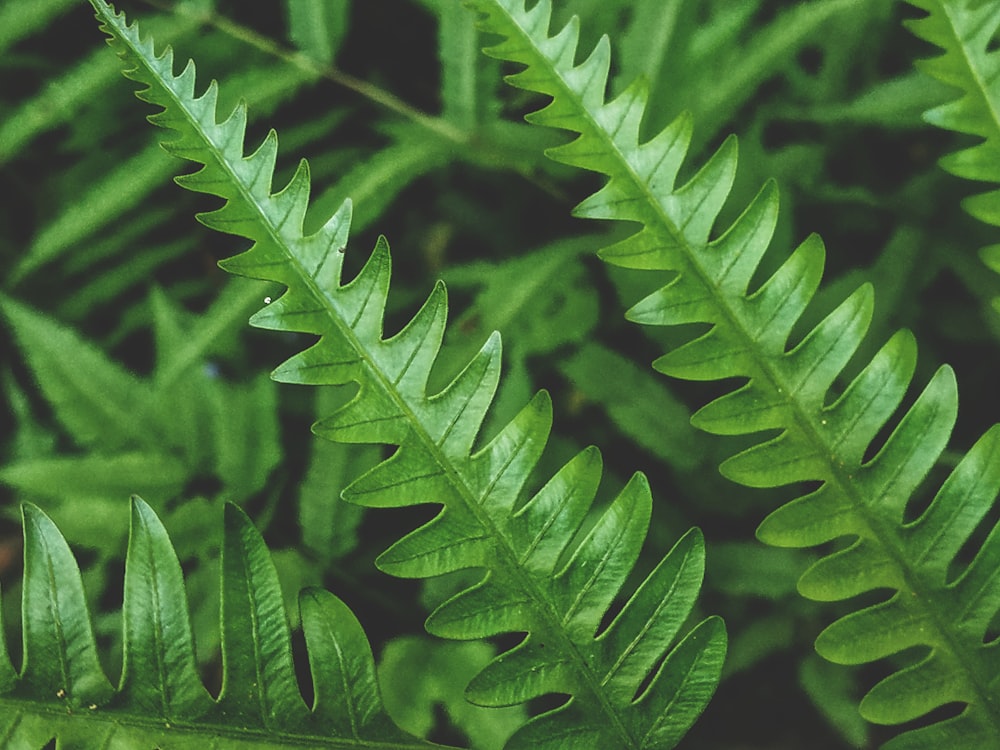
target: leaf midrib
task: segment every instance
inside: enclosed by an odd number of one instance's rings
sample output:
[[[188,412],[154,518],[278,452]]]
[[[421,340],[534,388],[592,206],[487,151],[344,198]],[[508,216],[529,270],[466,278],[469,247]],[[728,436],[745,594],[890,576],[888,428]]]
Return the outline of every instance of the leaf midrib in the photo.
[[[180,739],[186,738],[207,741],[223,739],[235,743],[248,743],[250,748],[334,748],[338,750],[358,750],[364,748],[383,750],[414,750],[431,747],[446,747],[415,739],[412,743],[332,738],[306,735],[267,729],[241,729],[231,725],[173,719],[151,718],[147,715],[106,708],[93,710],[81,709],[69,714],[64,705],[0,696],[0,707],[5,715],[18,716],[17,723],[23,723],[25,717],[33,717],[52,723],[52,736],[62,736],[66,726],[75,723],[81,726],[92,727],[98,724],[108,725],[109,732],[123,732],[127,734],[129,730],[172,735]],[[87,736],[95,736],[96,732],[89,730]]]

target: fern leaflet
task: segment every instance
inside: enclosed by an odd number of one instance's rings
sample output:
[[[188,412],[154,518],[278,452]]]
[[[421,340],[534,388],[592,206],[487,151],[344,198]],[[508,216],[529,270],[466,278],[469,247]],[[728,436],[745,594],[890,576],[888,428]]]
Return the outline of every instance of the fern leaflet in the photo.
[[[548,152],[556,160],[608,176],[605,186],[575,208],[580,217],[637,222],[640,230],[600,253],[605,260],[625,267],[675,272],[671,282],[630,309],[629,319],[647,325],[711,324],[709,331],[662,356],[653,366],[667,375],[693,380],[746,379],[746,384],[703,407],[692,419],[698,428],[728,436],[776,429],[779,434],[725,461],[721,471],[732,479],[752,487],[772,487],[805,481],[820,482],[816,490],[774,511],[760,526],[758,537],[771,544],[804,548],[844,537],[854,542],[817,562],[799,581],[800,592],[817,600],[840,600],[878,589],[892,589],[892,597],[838,620],[819,636],[817,647],[829,660],[859,664],[919,646],[927,651],[875,686],[860,705],[864,716],[874,722],[899,725],[952,702],[964,705],[960,714],[896,736],[889,748],[994,747],[1000,734],[997,650],[983,640],[1000,604],[1000,580],[995,575],[1000,536],[995,530],[956,579],[948,569],[1000,491],[1000,428],[991,429],[966,456],[917,521],[903,523],[908,502],[947,444],[956,417],[957,393],[953,371],[941,367],[871,461],[865,452],[901,403],[914,371],[917,347],[907,332],[896,333],[839,395],[833,384],[860,346],[871,319],[874,292],[863,285],[796,343],[789,342],[792,330],[819,286],[825,250],[816,236],[804,240],[772,276],[751,293],[747,289],[774,231],[778,207],[775,186],[768,183],[732,225],[713,238],[713,227],[732,187],[736,168],[736,141],[730,137],[688,182],[676,184],[692,133],[691,118],[682,115],[646,143],[638,140],[647,98],[645,82],[635,82],[610,101],[604,99],[611,59],[607,36],[577,65],[578,19],[550,35],[551,2],[542,0],[528,9],[524,0],[466,0],[482,17],[482,28],[503,38],[487,54],[527,66],[507,79],[515,86],[551,96],[551,103],[528,116],[529,121],[578,133],[575,139]]]
[[[545,445],[552,420],[548,394],[540,393],[484,447],[475,449],[476,437],[499,382],[500,340],[494,334],[467,367],[440,393],[428,396],[424,390],[443,337],[447,307],[444,286],[439,284],[412,320],[397,335],[383,339],[382,322],[389,284],[390,258],[387,243],[381,238],[361,272],[349,284],[340,282],[352,206],[346,202],[318,231],[305,237],[302,230],[309,194],[309,170],[304,161],[284,189],[270,192],[278,142],[273,130],[252,155],[243,156],[246,112],[241,104],[220,124],[216,117],[217,85],[195,97],[193,62],[175,76],[171,50],[156,55],[152,44],[101,0],[91,0],[115,48],[128,64],[127,76],[148,86],[138,96],[164,109],[149,119],[178,133],[164,148],[204,167],[177,180],[184,187],[224,198],[224,207],[199,217],[206,226],[253,240],[251,249],[222,263],[229,272],[281,282],[288,290],[251,318],[257,327],[318,334],[319,342],[277,368],[273,377],[286,383],[358,385],[354,400],[315,426],[316,433],[340,441],[397,445],[396,453],[345,490],[346,498],[375,508],[435,502],[445,506],[433,520],[398,541],[377,559],[382,570],[404,577],[428,577],[466,568],[484,568],[482,580],[438,607],[427,620],[433,634],[470,640],[509,631],[525,633],[524,639],[481,671],[467,689],[472,701],[485,705],[510,705],[552,692],[571,696],[561,705],[529,722],[514,735],[508,747],[555,748],[668,748],[674,746],[705,706],[718,680],[726,641],[721,619],[708,617],[676,643],[700,588],[705,548],[697,530],[686,534],[633,592],[611,624],[599,631],[600,623],[635,564],[648,527],[652,501],[646,478],[636,474],[578,544],[571,546],[592,504],[601,473],[600,454],[589,448],[568,463],[536,494],[523,499],[524,487]]]

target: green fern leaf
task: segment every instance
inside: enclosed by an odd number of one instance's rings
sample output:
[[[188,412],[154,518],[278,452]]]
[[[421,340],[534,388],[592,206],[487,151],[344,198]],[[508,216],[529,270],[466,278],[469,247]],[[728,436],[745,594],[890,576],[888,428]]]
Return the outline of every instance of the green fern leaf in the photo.
[[[485,71],[484,59],[479,53],[480,44],[475,26],[470,22],[469,13],[460,3],[431,1],[439,18],[439,46],[438,53],[441,64],[442,78],[441,96],[444,119],[467,131],[472,131],[495,118],[500,106],[496,96],[496,78],[493,70]],[[491,69],[495,63],[490,62]]]
[[[685,406],[664,389],[648,370],[595,343],[587,343],[563,365],[562,369],[578,389],[586,396],[602,403],[611,419],[639,445],[680,470],[692,471],[703,457],[698,440],[699,436],[689,425],[690,413]],[[609,372],[615,373],[614,382],[609,381],[607,376]]]
[[[54,17],[65,11],[73,4],[72,0],[44,0],[25,8],[17,8],[12,5],[6,5],[0,8],[0,38],[0,52],[4,51],[18,40],[43,27]]]
[[[18,686],[26,697],[49,701],[56,696],[71,710],[106,703],[112,694],[112,688],[101,668],[79,573],[69,549],[47,517],[34,506],[25,506],[23,510],[24,540],[24,580],[22,600],[23,640],[23,662]]]
[[[714,434],[739,435],[777,429],[778,435],[724,462],[723,474],[750,487],[772,487],[805,481],[819,482],[818,489],[776,510],[758,529],[761,540],[782,546],[807,547],[846,537],[857,540],[846,549],[822,558],[799,581],[801,593],[819,600],[839,600],[887,587],[895,592],[891,599],[838,620],[818,640],[819,651],[836,662],[865,663],[921,645],[928,653],[921,661],[904,660],[902,668],[874,687],[860,707],[870,721],[891,724],[907,722],[949,703],[965,704],[960,715],[900,734],[887,748],[995,747],[1000,736],[999,665],[994,647],[984,644],[989,622],[1000,606],[1000,592],[992,575],[997,535],[992,534],[957,579],[947,574],[960,549],[994,502],[1000,483],[995,455],[1000,428],[987,433],[943,486],[930,507],[913,523],[904,523],[908,503],[946,445],[956,417],[957,393],[953,371],[941,368],[871,460],[864,459],[877,434],[899,408],[913,374],[917,347],[908,333],[895,334],[839,395],[833,385],[861,344],[872,317],[873,293],[868,285],[860,287],[795,344],[791,332],[819,286],[825,253],[819,238],[810,237],[753,293],[747,290],[775,228],[778,204],[775,186],[767,184],[736,221],[715,237],[712,230],[736,176],[736,145],[731,138],[683,185],[676,182],[693,132],[690,118],[682,115],[648,142],[638,141],[646,100],[645,83],[636,82],[611,101],[604,101],[611,55],[606,37],[577,65],[577,19],[550,36],[550,2],[543,0],[527,9],[524,0],[467,0],[483,16],[482,27],[504,39],[487,53],[527,66],[508,79],[514,85],[551,96],[551,103],[527,117],[533,123],[574,131],[578,137],[548,153],[554,159],[608,176],[606,186],[576,207],[577,216],[638,222],[640,230],[600,253],[608,261],[626,267],[674,272],[671,282],[629,310],[631,320],[650,325],[710,324],[709,331],[669,352],[653,364],[661,373],[692,380],[745,379],[746,384],[703,407],[693,418],[695,425]]]
[[[289,24],[289,34],[298,47],[314,60],[322,65],[331,65],[345,34],[348,20],[349,6],[347,0],[335,0],[324,2],[320,0],[288,0],[286,7]]]
[[[54,738],[61,747],[208,747],[224,735],[227,747],[261,749],[282,747],[413,748],[430,746],[397,730],[382,708],[371,651],[360,625],[343,603],[328,592],[309,588],[300,594],[300,607],[315,692],[311,711],[303,702],[296,683],[287,620],[273,565],[260,534],[237,506],[226,507],[223,550],[222,609],[224,684],[219,700],[213,700],[199,678],[182,573],[167,533],[151,508],[138,498],[133,500],[124,585],[123,622],[124,657],[120,684],[113,689],[101,666],[78,567],[63,537],[49,518],[35,506],[24,505],[23,666],[16,674],[0,638],[0,739],[4,747],[41,748]]]
[[[906,23],[913,33],[943,50],[943,54],[920,62],[919,68],[946,84],[960,90],[960,96],[924,112],[924,119],[939,127],[982,138],[981,142],[946,156],[939,164],[946,170],[959,177],[983,182],[1000,183],[1000,87],[996,83],[1000,68],[1000,53],[988,49],[1000,25],[1000,8],[996,3],[965,0],[907,0],[913,5],[927,12],[928,16]],[[972,216],[994,226],[1000,226],[1000,189],[994,189],[965,199],[962,204]],[[985,262],[1000,273],[1000,244],[982,250]],[[1000,310],[1000,300],[995,303]]]
[[[119,700],[124,708],[176,721],[186,716],[201,716],[207,712],[210,699],[198,676],[183,578],[167,533],[150,507],[142,501],[134,501],[126,561],[123,606],[123,663]]]
[[[9,298],[0,297],[0,311],[8,319],[43,392],[61,422],[79,445],[113,453],[125,447],[157,449],[162,441],[162,436],[150,433],[149,426],[136,416],[144,411],[150,395],[148,386],[121,366],[113,362],[94,345],[84,341],[72,330],[55,324],[52,320]]]
[[[304,161],[284,189],[270,191],[278,140],[272,131],[252,154],[244,157],[245,109],[241,104],[221,123],[216,120],[217,85],[195,97],[193,62],[175,76],[170,49],[160,54],[102,0],[93,0],[99,17],[128,66],[127,75],[147,86],[138,96],[164,109],[149,119],[178,133],[166,150],[204,166],[177,181],[184,187],[224,198],[223,207],[199,217],[206,226],[252,239],[251,249],[222,263],[232,273],[280,282],[289,289],[250,319],[257,327],[319,334],[318,342],[274,371],[276,380],[304,384],[358,384],[354,399],[315,426],[316,433],[343,442],[394,444],[397,452],[351,485],[344,496],[365,506],[388,507],[437,502],[445,507],[434,519],[394,544],[377,561],[383,570],[403,577],[427,577],[466,568],[485,568],[483,580],[441,605],[427,621],[430,632],[468,640],[508,632],[526,632],[524,641],[492,662],[469,686],[470,697],[481,704],[506,705],[553,692],[570,695],[564,704],[532,720],[511,739],[511,747],[551,748],[596,747],[669,748],[677,742],[705,706],[719,678],[726,638],[720,619],[707,618],[676,643],[700,588],[705,546],[696,530],[685,536],[627,600],[620,614],[603,630],[600,623],[634,566],[647,531],[652,502],[648,483],[638,474],[606,509],[580,544],[571,545],[592,505],[602,466],[596,449],[586,450],[561,469],[541,490],[526,500],[521,495],[547,441],[551,420],[550,398],[541,392],[483,448],[476,447],[477,435],[498,385],[500,360],[500,337],[493,334],[465,369],[441,392],[427,396],[426,385],[442,341],[447,308],[444,286],[439,284],[411,321],[396,335],[383,339],[382,323],[390,279],[389,245],[381,238],[361,271],[349,284],[340,282],[352,206],[347,202],[313,235],[302,233],[309,192],[309,170]],[[270,700],[269,705],[284,698],[281,688]]]

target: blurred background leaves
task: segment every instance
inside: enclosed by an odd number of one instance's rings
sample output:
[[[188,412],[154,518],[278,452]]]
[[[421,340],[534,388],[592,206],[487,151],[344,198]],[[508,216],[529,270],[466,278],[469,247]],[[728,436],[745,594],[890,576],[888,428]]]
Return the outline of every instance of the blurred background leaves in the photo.
[[[209,679],[218,678],[215,572],[219,541],[214,535],[225,500],[240,503],[264,532],[288,593],[309,582],[329,586],[356,611],[380,656],[387,704],[400,723],[426,736],[498,748],[518,717],[484,714],[460,701],[463,670],[473,673],[492,652],[488,644],[440,644],[418,636],[427,607],[454,589],[454,581],[430,581],[424,589],[378,574],[371,561],[420,511],[367,512],[339,501],[339,490],[382,457],[380,449],[328,444],[310,436],[308,425],[343,401],[339,393],[274,385],[265,374],[306,342],[252,332],[246,318],[275,288],[225,277],[214,262],[241,249],[199,228],[192,215],[214,206],[169,184],[179,165],[159,148],[84,2],[0,0],[0,319],[0,584],[17,591],[18,503],[29,499],[47,511],[78,550],[104,653],[115,653],[129,494],[140,493],[157,510],[174,540],[188,580],[200,660]],[[656,280],[593,262],[615,229],[571,219],[570,208],[595,188],[594,181],[544,159],[559,135],[524,124],[528,95],[501,85],[506,67],[484,56],[468,11],[452,0],[283,0],[261,5],[219,0],[132,0],[118,5],[221,85],[223,110],[244,97],[257,139],[273,126],[280,132],[279,183],[307,156],[315,185],[313,223],[350,195],[356,208],[347,268],[356,270],[380,233],[391,239],[395,269],[386,334],[408,318],[439,276],[449,285],[452,323],[433,380],[444,384],[495,329],[504,335],[505,381],[485,432],[507,421],[538,387],[551,390],[558,429],[539,472],[545,475],[590,442],[601,446],[613,490],[638,468],[649,474],[656,500],[648,555],[657,556],[691,524],[705,529],[709,566],[702,606],[725,617],[733,640],[725,682],[684,748],[841,748],[875,746],[879,736],[855,714],[858,672],[833,667],[813,656],[812,641],[829,617],[795,594],[794,581],[811,556],[757,545],[752,533],[775,495],[741,488],[718,477],[718,460],[739,447],[694,432],[687,417],[717,386],[667,382],[648,367],[678,333],[626,325],[621,300],[634,300]],[[607,32],[616,49],[615,88],[643,74],[652,84],[647,133],[686,109],[695,115],[694,163],[731,131],[740,136],[740,172],[729,206],[744,206],[767,177],[778,179],[783,207],[776,243],[786,247],[817,230],[829,248],[826,297],[832,304],[861,281],[877,287],[874,346],[900,325],[916,330],[924,375],[946,360],[956,367],[966,404],[993,403],[998,317],[989,304],[1000,288],[975,255],[991,233],[961,211],[960,197],[975,191],[937,168],[936,159],[969,141],[923,124],[920,113],[951,94],[912,65],[934,51],[902,26],[919,12],[888,0],[640,0],[566,0],[554,3],[559,21],[580,14],[585,47]],[[963,410],[958,446],[992,422],[988,412]]]

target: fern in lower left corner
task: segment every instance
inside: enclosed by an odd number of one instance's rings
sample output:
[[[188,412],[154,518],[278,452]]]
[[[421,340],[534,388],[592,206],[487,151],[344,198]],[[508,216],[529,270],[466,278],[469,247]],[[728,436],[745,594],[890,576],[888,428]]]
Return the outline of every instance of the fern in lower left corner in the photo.
[[[21,669],[15,673],[0,630],[0,746],[7,748],[41,748],[54,739],[57,747],[170,748],[219,746],[258,750],[290,746],[314,748],[415,748],[431,746],[397,729],[382,707],[371,650],[360,625],[344,603],[321,589],[305,589],[298,597],[314,692],[313,706],[307,707],[301,695],[292,658],[291,636],[276,572],[262,538],[245,514],[233,505],[226,506],[221,565],[222,692],[213,700],[198,674],[182,571],[166,531],[153,511],[141,498],[132,500],[130,532],[124,577],[123,628],[124,655],[120,681],[113,687],[101,664],[77,563],[54,523],[37,507],[24,504],[23,652]]]

